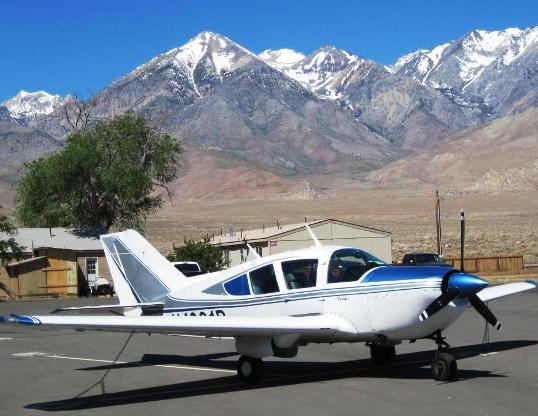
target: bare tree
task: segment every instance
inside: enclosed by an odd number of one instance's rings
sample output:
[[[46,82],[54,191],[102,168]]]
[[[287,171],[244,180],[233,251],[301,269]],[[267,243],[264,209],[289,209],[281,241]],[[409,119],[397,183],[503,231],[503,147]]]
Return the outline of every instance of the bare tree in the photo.
[[[66,100],[59,111],[54,113],[52,117],[61,119],[63,121],[62,126],[66,133],[78,132],[86,130],[91,123],[98,120],[93,114],[97,103],[97,98],[94,96],[86,100],[81,99],[75,92],[66,99]]]

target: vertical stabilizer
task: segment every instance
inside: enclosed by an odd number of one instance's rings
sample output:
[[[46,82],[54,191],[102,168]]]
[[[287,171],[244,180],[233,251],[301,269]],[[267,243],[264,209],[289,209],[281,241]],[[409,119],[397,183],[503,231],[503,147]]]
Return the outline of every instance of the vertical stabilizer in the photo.
[[[130,304],[156,302],[162,301],[169,293],[180,289],[189,283],[187,277],[178,270],[137,232],[133,230],[128,230],[123,232],[105,235],[101,236],[101,240],[113,279],[116,292],[120,300],[120,304]]]

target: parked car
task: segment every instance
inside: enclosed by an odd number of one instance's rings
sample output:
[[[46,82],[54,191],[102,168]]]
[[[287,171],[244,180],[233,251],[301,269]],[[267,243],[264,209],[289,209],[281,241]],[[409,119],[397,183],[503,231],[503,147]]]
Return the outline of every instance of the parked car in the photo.
[[[90,286],[90,292],[92,296],[92,297],[99,296],[105,296],[109,295],[112,297],[114,294],[114,289],[113,287],[106,278],[100,277],[95,282],[93,286]]]
[[[432,266],[453,267],[451,264],[445,263],[443,258],[437,254],[433,253],[408,253],[404,255],[402,261],[402,265]]]
[[[208,273],[202,268],[197,262],[189,261],[177,261],[172,263],[175,268],[188,277],[199,275]]]

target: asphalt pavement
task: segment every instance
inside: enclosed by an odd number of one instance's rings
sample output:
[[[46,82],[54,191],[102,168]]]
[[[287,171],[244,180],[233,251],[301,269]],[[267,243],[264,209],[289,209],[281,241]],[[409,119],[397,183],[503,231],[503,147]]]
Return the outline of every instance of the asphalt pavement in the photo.
[[[271,415],[428,415],[535,415],[538,407],[538,289],[489,303],[490,307],[503,323],[503,332],[489,331],[489,343],[483,344],[484,322],[471,308],[445,333],[454,355],[458,358],[459,378],[456,382],[438,382],[431,379],[430,364],[435,348],[433,341],[424,340],[398,345],[396,363],[386,367],[374,367],[369,358],[369,350],[362,344],[309,345],[300,349],[298,356],[292,359],[266,358],[266,378],[258,384],[246,386],[238,380],[235,370],[237,357],[232,339],[218,340],[193,337],[136,334],[132,336],[115,365],[114,361],[129,336],[123,333],[79,332],[68,330],[45,330],[32,326],[0,324],[0,415],[34,414],[43,412],[96,415]],[[0,302],[0,316],[11,313],[42,314],[59,307],[116,302],[102,299],[66,300]],[[104,383],[98,383],[105,374]]]

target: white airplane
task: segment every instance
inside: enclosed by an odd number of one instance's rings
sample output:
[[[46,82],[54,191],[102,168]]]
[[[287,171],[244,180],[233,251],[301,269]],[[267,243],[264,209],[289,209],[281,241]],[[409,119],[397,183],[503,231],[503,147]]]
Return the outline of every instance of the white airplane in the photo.
[[[250,249],[255,259],[229,269],[188,279],[139,234],[131,230],[102,236],[101,239],[120,303],[116,305],[61,309],[50,315],[5,317],[3,321],[40,326],[90,330],[199,335],[210,337],[233,337],[239,357],[237,368],[239,378],[246,382],[256,382],[263,377],[263,358],[271,356],[291,358],[297,355],[298,347],[313,343],[364,342],[369,346],[373,362],[379,365],[390,363],[395,359],[395,346],[403,341],[430,338],[439,346],[432,363],[433,377],[437,380],[451,380],[457,378],[457,365],[441,333],[452,324],[470,304],[497,330],[502,327],[484,302],[537,287],[535,282],[521,282],[486,288],[489,284],[479,277],[447,267],[391,266],[366,252],[355,248],[322,245],[307,225],[314,244],[311,248],[286,252],[262,258]],[[101,312],[115,312],[110,317]]]

